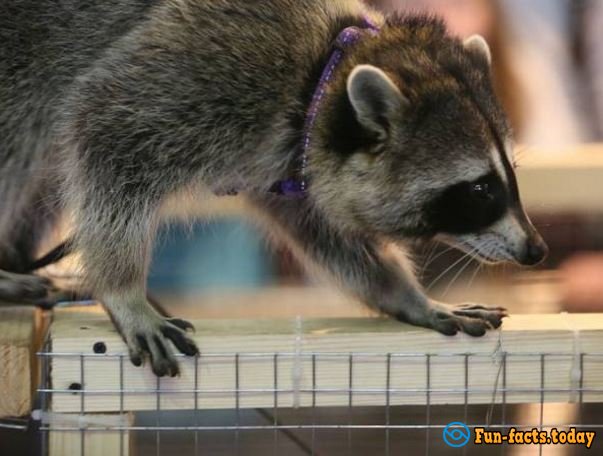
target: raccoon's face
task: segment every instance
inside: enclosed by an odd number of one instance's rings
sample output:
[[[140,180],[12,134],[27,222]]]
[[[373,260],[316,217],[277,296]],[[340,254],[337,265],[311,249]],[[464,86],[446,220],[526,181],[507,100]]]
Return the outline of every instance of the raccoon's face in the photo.
[[[502,177],[497,169],[472,180],[462,181],[442,190],[427,203],[427,219],[436,234],[435,238],[476,256],[484,262],[493,263],[504,261],[514,262],[524,265],[534,265],[540,263],[546,256],[548,249],[542,238],[533,226],[521,205],[512,168],[506,167],[502,170],[506,176]]]
[[[336,190],[326,191],[331,212],[336,211],[339,220],[359,230],[394,239],[421,238],[438,239],[474,255],[485,262],[511,261],[531,266],[542,261],[547,253],[546,245],[531,223],[521,204],[515,177],[510,137],[504,116],[495,99],[489,83],[478,82],[434,88],[415,100],[404,95],[398,79],[372,65],[359,65],[354,68],[347,80],[347,97],[362,132],[360,139],[366,144],[340,161],[332,174],[322,173],[338,186]],[[480,53],[484,59],[489,59],[489,52],[482,38],[472,38],[465,46]],[[348,128],[348,135],[359,135]]]

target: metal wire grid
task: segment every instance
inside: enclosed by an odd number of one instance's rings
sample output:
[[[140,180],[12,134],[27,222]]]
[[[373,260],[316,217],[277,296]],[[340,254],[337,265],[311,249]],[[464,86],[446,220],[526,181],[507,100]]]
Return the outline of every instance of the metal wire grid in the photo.
[[[23,431],[27,429],[29,425],[29,419],[25,418],[15,418],[7,417],[0,419],[0,429],[13,430]]]
[[[49,395],[79,395],[81,418],[86,416],[86,400],[92,395],[119,395],[119,415],[124,416],[128,411],[123,407],[126,395],[155,394],[155,422],[151,424],[95,424],[84,419],[74,424],[50,424],[43,421],[39,429],[47,434],[51,432],[82,432],[81,456],[85,456],[84,437],[85,432],[121,431],[120,456],[124,456],[124,432],[153,432],[158,456],[162,436],[177,431],[194,434],[194,454],[198,455],[202,446],[200,434],[232,431],[238,455],[240,434],[259,431],[272,432],[274,453],[278,455],[279,437],[284,436],[297,443],[304,454],[317,455],[317,434],[322,431],[334,431],[346,433],[350,444],[353,431],[368,430],[383,432],[384,455],[391,455],[392,432],[413,430],[424,432],[424,454],[430,455],[434,434],[439,434],[446,425],[434,420],[432,398],[441,393],[463,394],[463,420],[470,428],[483,427],[505,431],[512,427],[517,429],[572,428],[603,429],[603,423],[582,423],[582,413],[585,393],[603,393],[603,387],[584,387],[585,360],[603,366],[603,353],[582,353],[571,355],[564,353],[532,353],[512,354],[501,352],[496,355],[497,367],[496,380],[492,388],[470,388],[469,383],[469,367],[473,358],[493,356],[473,353],[437,354],[390,353],[386,355],[371,353],[224,353],[202,354],[192,360],[182,357],[181,362],[192,362],[194,366],[194,384],[192,389],[178,390],[163,388],[161,379],[157,377],[155,389],[127,389],[124,382],[124,364],[130,362],[125,354],[110,354],[52,353],[49,341],[39,355],[42,363],[43,383],[38,391],[41,399],[42,410],[49,411]],[[119,390],[86,391],[86,360],[100,357],[119,359]],[[232,395],[235,405],[232,423],[213,425],[200,425],[199,397],[203,394]],[[546,393],[561,393],[574,394],[580,410],[580,418],[576,424],[560,423],[543,423]],[[235,376],[234,388],[202,389],[202,381],[198,366],[213,359],[232,359]],[[539,394],[539,423],[508,423],[507,394],[522,392]],[[432,388],[432,365],[434,358],[460,358],[464,366],[464,388]],[[546,387],[546,361],[556,357],[568,358],[579,363],[580,376],[577,383],[568,389]],[[507,386],[507,363],[510,356],[526,357],[540,364],[539,384],[526,388],[511,388]],[[426,382],[423,388],[392,388],[392,362],[423,358]],[[162,398],[164,394],[190,394],[193,398],[192,422],[185,425],[164,424],[162,417]],[[294,389],[279,386],[279,367],[283,360],[301,358],[311,362],[311,388]],[[60,357],[78,359],[80,368],[80,389],[66,389],[52,388],[50,371],[50,359]],[[270,359],[272,363],[272,386],[268,388],[241,388],[241,363],[251,359]],[[392,397],[398,394],[422,395],[424,399],[424,422],[394,423],[392,412],[400,407],[392,405]],[[354,386],[355,365],[367,359],[382,359],[385,364],[384,388],[359,388]],[[381,395],[384,399],[382,423],[355,423],[352,418],[356,407],[354,397],[360,394]],[[347,388],[323,388],[317,384],[317,363],[331,360],[347,361]],[[285,423],[279,416],[287,410],[279,404],[279,394],[310,395],[310,416],[293,423]],[[256,394],[271,394],[273,407],[258,411],[268,422],[261,424],[245,424],[242,419],[241,397]],[[319,423],[317,419],[321,409],[317,400],[321,394],[339,394],[347,396],[347,411],[343,413],[341,422]],[[492,394],[483,423],[467,424],[470,409],[475,406],[469,403],[469,394],[478,392]],[[294,434],[301,431],[310,432],[309,442],[301,442]],[[499,421],[494,418],[495,406],[500,408]],[[507,445],[500,446],[500,454],[506,454]],[[539,453],[544,450],[540,444]]]

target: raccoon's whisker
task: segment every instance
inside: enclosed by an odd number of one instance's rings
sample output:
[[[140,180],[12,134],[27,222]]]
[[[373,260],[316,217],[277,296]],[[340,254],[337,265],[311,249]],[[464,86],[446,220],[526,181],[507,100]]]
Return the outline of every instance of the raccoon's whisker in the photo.
[[[422,255],[424,259],[421,265],[421,270],[424,270],[430,262],[431,258],[437,249],[438,243],[434,241],[430,241],[425,247],[423,250]]]
[[[476,267],[470,279],[467,283],[466,289],[468,290],[472,285],[476,278],[480,270],[483,268],[484,264],[480,262],[478,262]]]
[[[484,245],[483,251],[485,252],[483,256],[489,260],[493,259],[497,250],[497,244],[495,240],[491,240]],[[471,286],[478,273],[482,269],[486,271],[489,277],[493,276],[492,275],[493,268],[489,267],[484,269],[484,263],[480,262],[478,267],[468,284],[468,287]]]
[[[432,257],[428,259],[429,262],[426,261],[422,268],[424,270],[428,268],[430,266],[439,258],[452,250],[456,249],[456,247],[454,246],[450,246],[443,250],[443,251],[439,252],[434,256],[435,251],[438,245],[437,243],[432,252]]]
[[[469,256],[470,256],[470,253],[465,253],[462,257],[457,260],[451,265],[447,268],[441,273],[431,282],[427,288],[427,291],[430,291],[435,284],[443,277],[455,267]],[[470,252],[477,249],[473,248]]]
[[[476,257],[469,252],[463,257],[468,259],[467,260],[459,269],[455,275],[446,287],[442,296],[446,296],[448,292],[451,287],[461,275],[464,270],[466,269],[469,264],[471,264]]]
[[[494,261],[495,255],[497,251],[498,247],[497,246],[497,240],[493,239],[492,239],[484,245],[483,250],[483,255],[481,255],[489,261]]]

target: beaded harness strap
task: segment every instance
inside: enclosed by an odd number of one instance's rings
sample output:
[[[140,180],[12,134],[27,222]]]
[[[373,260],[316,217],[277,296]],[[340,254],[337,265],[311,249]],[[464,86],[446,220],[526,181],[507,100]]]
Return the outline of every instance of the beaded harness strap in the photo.
[[[355,26],[350,26],[341,31],[337,37],[333,45],[333,51],[327,64],[322,74],[314,94],[307,114],[303,132],[302,151],[297,171],[297,176],[276,182],[271,188],[270,192],[287,197],[294,198],[300,198],[305,196],[307,191],[308,185],[307,177],[308,153],[312,139],[312,132],[323,100],[326,93],[328,83],[332,80],[336,70],[343,58],[346,49],[358,41],[362,35],[362,29]],[[363,28],[374,33],[378,32],[379,28],[366,17],[363,17]]]
[[[308,185],[307,173],[308,155],[312,139],[311,134],[314,126],[323,100],[327,90],[327,85],[332,79],[345,54],[345,50],[355,43],[361,38],[363,30],[368,30],[374,34],[380,30],[368,17],[364,16],[361,28],[356,26],[347,27],[340,32],[333,44],[333,50],[328,62],[323,71],[309,107],[304,124],[302,144],[302,152],[299,158],[295,176],[275,182],[269,189],[269,193],[291,198],[302,198],[306,196]],[[218,196],[239,194],[237,189],[229,189],[225,190],[213,190]]]

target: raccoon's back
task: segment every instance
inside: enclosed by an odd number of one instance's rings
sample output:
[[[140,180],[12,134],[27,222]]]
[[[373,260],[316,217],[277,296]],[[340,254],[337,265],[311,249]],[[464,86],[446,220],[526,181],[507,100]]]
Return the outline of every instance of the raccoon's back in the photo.
[[[187,10],[194,9],[196,28],[192,34],[180,29],[170,40],[178,41],[186,39],[195,41],[194,52],[200,60],[207,80],[214,81],[230,77],[231,85],[243,91],[247,99],[257,84],[270,84],[273,92],[289,92],[293,72],[304,72],[308,62],[291,59],[292,55],[308,53],[304,50],[312,46],[308,27],[324,23],[324,19],[315,17],[318,11],[335,8],[327,5],[340,3],[346,0],[309,0],[302,3],[295,0],[184,0],[179,3],[156,0],[9,0],[0,2],[0,168],[8,156],[20,153],[23,148],[31,150],[31,141],[44,136],[77,77],[86,74],[121,39],[145,21],[150,24],[154,15],[161,14],[160,9],[170,2],[175,9],[181,9],[184,23]],[[208,73],[222,71],[225,67],[230,69],[230,75]],[[277,56],[273,51],[273,47],[283,48]],[[318,42],[328,42],[328,37],[322,35]],[[253,72],[263,77],[248,77]],[[265,99],[258,93],[259,103]],[[246,80],[234,81],[245,76]]]
[[[176,163],[184,163],[180,153],[189,147],[177,148],[174,144],[195,145],[194,150],[210,150],[216,143],[225,149],[244,151],[237,155],[212,154],[212,167],[227,170],[242,165],[241,154],[252,165],[265,148],[261,146],[265,137],[293,137],[302,126],[306,107],[326,59],[331,42],[360,5],[357,0],[72,0],[13,0],[0,3],[0,170],[13,169],[17,171],[47,155],[55,121],[60,120],[61,140],[73,144],[109,137],[129,152],[110,149],[122,159],[138,160],[132,131],[146,131],[158,148],[170,143],[170,150],[153,151],[147,148],[143,155],[166,157],[171,149]],[[173,136],[183,130],[191,133],[187,136]],[[193,157],[197,164],[209,160]],[[279,130],[286,122],[287,134]]]
[[[0,2],[0,167],[6,167],[8,163],[17,161],[15,155],[31,154],[48,135],[56,109],[69,86],[77,76],[85,71],[112,43],[142,20],[154,0],[107,0],[102,2],[89,0],[11,0]]]

